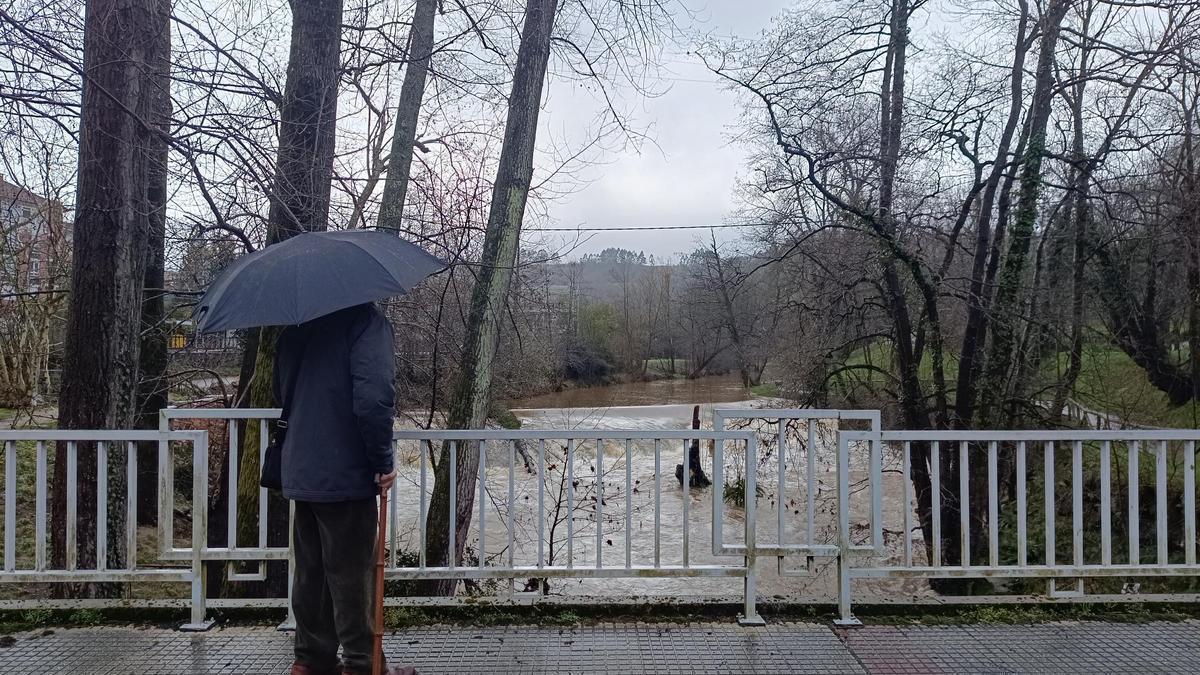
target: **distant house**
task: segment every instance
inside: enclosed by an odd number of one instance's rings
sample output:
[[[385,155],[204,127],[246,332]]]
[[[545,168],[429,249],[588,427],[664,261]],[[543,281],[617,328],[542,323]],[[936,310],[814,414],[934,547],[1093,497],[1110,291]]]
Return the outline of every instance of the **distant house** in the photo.
[[[67,285],[70,255],[71,224],[64,220],[64,211],[61,202],[41,196],[0,176],[0,295],[10,299],[19,294],[37,293],[62,288]]]
[[[0,176],[0,358],[6,367],[0,370],[0,407],[20,407],[37,403],[53,390],[54,359],[52,353],[55,335],[61,328],[60,317],[69,281],[71,224],[65,221],[61,202],[37,194]]]

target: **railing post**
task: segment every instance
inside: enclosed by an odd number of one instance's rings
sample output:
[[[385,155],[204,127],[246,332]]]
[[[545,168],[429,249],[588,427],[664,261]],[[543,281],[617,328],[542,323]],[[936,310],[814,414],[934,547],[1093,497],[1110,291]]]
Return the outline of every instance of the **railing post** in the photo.
[[[838,592],[839,618],[835,620],[835,624],[841,626],[860,626],[861,622],[853,616],[851,606],[851,581],[849,563],[849,556],[851,555],[849,494],[849,457],[848,440],[844,433],[838,432],[838,447],[837,466],[839,523],[838,528],[838,571],[839,577]]]
[[[869,473],[871,504],[872,544],[877,554],[883,555],[886,550],[884,535],[883,512],[882,506],[883,476],[882,468],[883,460],[883,446],[879,433],[873,433],[869,448]]]
[[[711,527],[712,552],[714,556],[721,555],[721,550],[724,545],[723,534],[724,503],[723,499],[724,481],[724,449],[725,441],[717,438],[714,442],[712,488],[713,512]],[[712,423],[714,432],[720,433],[724,431],[724,416],[714,409]],[[657,543],[658,537],[658,517],[657,496],[660,490],[656,487],[656,517],[655,530]],[[656,478],[659,474],[658,457],[658,441],[656,439],[655,456],[656,461],[655,472]],[[658,563],[658,557],[656,553],[656,567]]]
[[[158,466],[158,538],[160,555],[167,555],[174,547],[174,527],[173,522],[174,492],[173,459],[168,438],[171,424],[166,409],[161,409],[159,415]]]
[[[743,626],[765,626],[765,620],[757,613],[756,604],[757,583],[756,524],[757,496],[757,475],[756,441],[752,436],[746,443],[745,493],[744,497],[745,507],[745,538],[746,554],[744,561],[746,568],[746,575],[744,579],[744,614],[738,618],[738,623]],[[719,489],[714,487],[714,497]],[[685,479],[690,479],[689,475],[685,472]]]
[[[207,504],[208,478],[208,432],[199,432],[193,444],[193,470],[191,567],[191,617],[189,622],[182,625],[179,630],[190,632],[202,632],[212,628],[214,621],[206,617],[206,587],[203,563],[203,552],[207,545],[207,527],[208,523]]]

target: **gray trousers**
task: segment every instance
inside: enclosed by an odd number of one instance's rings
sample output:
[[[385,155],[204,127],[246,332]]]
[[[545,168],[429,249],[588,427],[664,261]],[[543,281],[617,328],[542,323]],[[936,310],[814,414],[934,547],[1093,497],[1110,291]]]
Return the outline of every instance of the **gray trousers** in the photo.
[[[372,603],[375,540],[378,524],[377,504],[375,499],[325,503],[295,501],[294,537],[295,561],[292,601],[296,622],[295,641],[296,662],[323,671],[337,668],[339,644],[343,650],[342,665],[358,673],[370,673],[373,642]]]

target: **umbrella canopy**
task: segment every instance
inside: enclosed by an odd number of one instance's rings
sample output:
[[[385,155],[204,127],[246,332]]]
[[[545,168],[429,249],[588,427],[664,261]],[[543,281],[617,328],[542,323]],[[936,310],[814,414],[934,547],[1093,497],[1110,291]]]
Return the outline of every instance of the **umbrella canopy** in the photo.
[[[403,294],[430,275],[445,268],[446,264],[422,249],[390,233],[379,231],[353,230],[302,234],[242,257],[229,266],[210,286],[195,311],[199,332],[212,332],[249,327],[299,324],[344,308]]]

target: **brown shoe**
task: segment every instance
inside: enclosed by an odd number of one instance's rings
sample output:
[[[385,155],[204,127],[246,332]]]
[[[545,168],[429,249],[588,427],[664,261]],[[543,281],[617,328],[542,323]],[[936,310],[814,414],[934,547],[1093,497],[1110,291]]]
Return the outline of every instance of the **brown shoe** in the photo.
[[[418,675],[418,674],[414,666],[390,666],[385,671],[386,675]],[[344,667],[340,675],[363,675],[362,673],[350,668]]]

